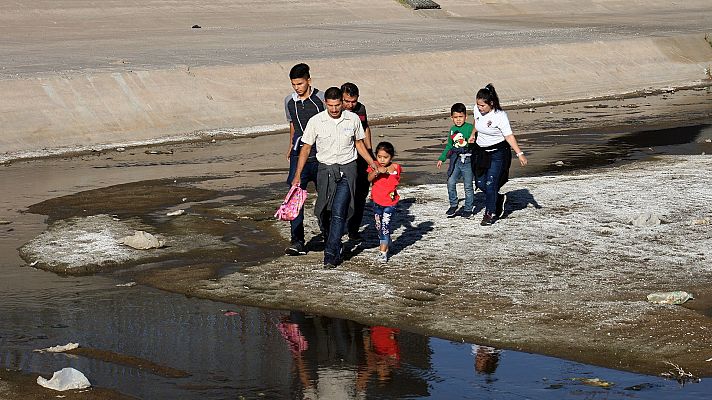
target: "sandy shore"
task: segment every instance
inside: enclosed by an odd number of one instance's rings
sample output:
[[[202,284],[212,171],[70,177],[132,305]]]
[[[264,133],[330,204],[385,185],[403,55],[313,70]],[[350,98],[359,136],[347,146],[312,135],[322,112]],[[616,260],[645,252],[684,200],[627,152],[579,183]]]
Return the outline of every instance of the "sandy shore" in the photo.
[[[666,369],[665,360],[705,376],[712,374],[708,360],[712,325],[708,316],[712,295],[706,282],[712,276],[709,267],[712,245],[709,231],[712,220],[708,205],[712,202],[710,156],[667,157],[623,167],[553,177],[519,178],[507,185],[506,218],[491,227],[480,227],[475,219],[444,219],[445,185],[418,186],[405,189],[396,219],[392,258],[386,267],[375,262],[377,240],[373,231],[367,229],[365,248],[351,248],[347,261],[335,271],[322,270],[320,251],[298,258],[285,257],[222,277],[178,287],[192,295],[224,301],[277,308],[298,309],[319,314],[349,318],[364,323],[393,325],[430,335],[546,354],[612,367],[656,374]],[[653,291],[688,290],[697,298],[685,307],[653,305],[644,300]],[[167,270],[145,280],[151,284],[175,291],[178,280]],[[644,212],[660,215],[664,224],[648,227],[634,227],[628,222]],[[481,209],[481,193],[476,200]]]

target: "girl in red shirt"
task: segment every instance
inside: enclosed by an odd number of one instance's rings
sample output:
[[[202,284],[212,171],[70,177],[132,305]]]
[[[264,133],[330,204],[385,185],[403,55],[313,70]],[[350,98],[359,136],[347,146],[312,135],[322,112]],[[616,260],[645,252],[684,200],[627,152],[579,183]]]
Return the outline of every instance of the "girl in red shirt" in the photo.
[[[380,243],[378,260],[382,263],[388,262],[388,249],[391,242],[391,235],[390,224],[392,215],[399,200],[399,196],[397,192],[397,187],[401,177],[402,169],[400,165],[392,162],[395,152],[393,145],[388,142],[381,142],[376,146],[375,150],[378,167],[374,169],[370,165],[367,170],[369,182],[372,182],[371,196],[373,204],[375,223]]]

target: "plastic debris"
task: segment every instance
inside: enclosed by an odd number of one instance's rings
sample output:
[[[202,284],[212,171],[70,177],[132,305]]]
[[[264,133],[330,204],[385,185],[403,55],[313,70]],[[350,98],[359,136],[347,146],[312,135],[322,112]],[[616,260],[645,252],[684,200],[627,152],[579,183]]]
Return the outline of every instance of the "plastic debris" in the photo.
[[[240,314],[234,311],[227,311],[223,314],[226,316],[233,316],[238,315]]]
[[[170,216],[177,216],[181,215],[185,213],[185,211],[184,209],[180,209],[175,211],[169,212],[165,215]]]
[[[89,381],[83,373],[73,368],[68,367],[54,373],[51,379],[48,380],[39,375],[36,382],[43,387],[59,391],[63,391],[75,389],[84,389],[90,387],[91,385]]]
[[[558,161],[554,163],[554,165],[559,166],[564,166],[564,162],[562,161]]]
[[[694,299],[693,295],[691,293],[684,291],[675,291],[671,292],[657,292],[647,295],[647,300],[652,303],[661,304],[682,304],[689,300]]]
[[[121,284],[117,284],[114,286],[119,287],[131,287],[136,285],[137,283],[132,281],[130,282],[129,282]]]
[[[0,225],[7,225],[13,223],[10,221],[4,220],[0,220]]]
[[[665,361],[664,363],[670,366],[670,370],[662,373],[660,375],[668,379],[676,380],[679,384],[683,385],[690,382],[694,383],[698,383],[702,380],[699,377],[685,370],[678,365],[671,362]]]
[[[33,351],[42,353],[43,352],[59,353],[75,349],[79,347],[79,343],[71,343],[71,342],[65,345],[59,345],[46,348],[42,349],[36,349]]]
[[[584,384],[591,386],[599,387],[604,388],[609,388],[613,386],[614,386],[614,384],[610,382],[596,378],[572,378],[572,380],[578,381]]]
[[[154,248],[159,248],[165,246],[165,241],[157,238],[153,235],[144,231],[136,231],[133,236],[122,237],[119,241],[120,243],[133,248],[142,250]]]

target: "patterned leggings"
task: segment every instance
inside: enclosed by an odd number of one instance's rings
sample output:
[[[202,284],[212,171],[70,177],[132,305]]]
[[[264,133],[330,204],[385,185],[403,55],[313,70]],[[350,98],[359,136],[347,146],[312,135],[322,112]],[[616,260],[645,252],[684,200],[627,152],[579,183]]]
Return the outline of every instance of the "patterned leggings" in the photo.
[[[389,246],[391,242],[391,227],[390,229],[391,217],[395,210],[395,206],[383,206],[373,203],[375,226],[378,233],[379,240],[381,245]]]

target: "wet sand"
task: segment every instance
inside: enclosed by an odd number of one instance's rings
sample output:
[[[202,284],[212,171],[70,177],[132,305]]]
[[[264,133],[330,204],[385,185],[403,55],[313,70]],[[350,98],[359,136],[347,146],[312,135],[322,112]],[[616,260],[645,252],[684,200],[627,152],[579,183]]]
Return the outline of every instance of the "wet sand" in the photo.
[[[206,262],[204,255],[117,272],[121,276],[167,290],[234,303],[300,310],[353,319],[363,323],[380,323],[437,336],[523,350],[634,371],[658,373],[666,369],[659,360],[673,360],[701,375],[710,375],[704,344],[708,339],[710,294],[708,289],[670,271],[656,261],[654,286],[645,274],[622,278],[618,260],[607,260],[616,277],[575,288],[575,297],[562,300],[560,288],[546,286],[561,274],[560,286],[587,281],[591,258],[559,259],[559,252],[579,246],[580,238],[556,240],[536,234],[537,224],[551,230],[550,223],[569,221],[573,209],[562,209],[541,222],[540,215],[552,212],[546,202],[543,210],[510,204],[511,215],[489,232],[481,232],[476,220],[443,225],[439,212],[445,202],[442,173],[433,167],[449,122],[444,117],[422,121],[389,121],[374,127],[375,141],[388,139],[396,144],[401,162],[407,167],[409,187],[404,205],[408,219],[400,224],[412,228],[387,269],[374,264],[369,258],[373,243],[367,240],[367,248],[333,272],[321,271],[319,251],[297,259],[279,255],[284,239],[273,240],[268,248],[240,248],[246,262],[236,267],[234,253],[218,253]],[[285,226],[268,221],[283,192],[286,163],[275,144],[285,133],[223,141],[152,147],[167,154],[147,154],[143,148],[87,154],[69,158],[22,161],[3,166],[3,186],[16,188],[3,199],[1,219],[11,221],[1,233],[3,264],[22,265],[14,249],[46,229],[42,218],[26,212],[26,208],[51,214],[48,222],[100,213],[143,217],[143,222],[155,223],[157,213],[185,206],[182,200],[189,192],[188,212],[221,220],[221,224],[236,226],[245,216],[260,226],[269,238],[285,232]],[[641,149],[634,131],[710,124],[710,91],[706,88],[643,97],[558,105],[509,111],[515,131],[532,164],[525,169],[514,167],[508,190],[554,201],[556,178],[527,178],[533,175],[552,176],[587,189],[582,193],[607,193],[590,186],[612,179],[626,180],[686,162],[697,167],[701,195],[693,204],[705,203],[705,160],[652,160],[656,155],[678,151],[684,154],[712,153],[712,149],[699,132],[686,136],[678,128],[648,148]],[[476,246],[465,252],[462,274],[443,270],[432,237],[439,232],[472,232],[473,237],[515,229],[522,223],[535,230],[528,233],[551,248],[540,252],[522,268],[520,260],[505,262],[512,274],[503,275],[489,268],[503,261],[494,255],[477,265],[470,262],[478,252]],[[666,279],[694,292],[697,299],[683,307],[649,307],[639,300],[646,290],[664,289]],[[710,255],[702,250],[697,260],[675,261],[676,269],[699,268],[696,277],[704,276]],[[625,268],[647,269],[646,261],[633,259],[620,261]],[[696,242],[707,244],[706,226],[684,225],[685,229],[701,229]],[[659,242],[662,249],[686,249],[684,243]],[[606,237],[623,228],[598,226],[598,233]],[[618,167],[578,172],[581,167],[618,165]],[[166,228],[196,230],[199,223]],[[683,222],[693,217],[705,218],[702,207]],[[469,282],[489,282],[490,286],[473,287]],[[593,314],[577,312],[588,307],[599,311]],[[639,333],[647,330],[655,332],[655,338]],[[537,303],[522,300],[528,296],[536,297]],[[682,225],[665,225],[666,232]],[[495,287],[504,292],[493,296]],[[212,232],[224,236],[224,229]],[[553,164],[561,159],[563,168]]]

